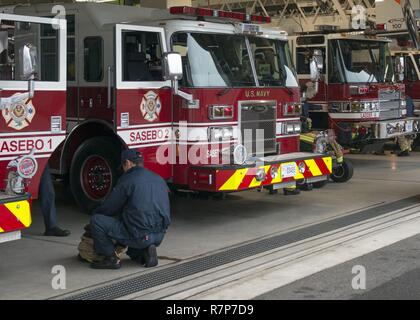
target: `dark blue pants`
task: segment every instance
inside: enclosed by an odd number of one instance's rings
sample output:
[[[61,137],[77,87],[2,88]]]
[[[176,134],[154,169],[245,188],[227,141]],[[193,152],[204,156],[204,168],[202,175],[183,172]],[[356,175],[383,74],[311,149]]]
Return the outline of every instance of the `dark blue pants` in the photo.
[[[45,228],[48,230],[57,227],[57,216],[55,202],[55,192],[51,176],[49,165],[47,164],[41,177],[39,188],[39,198],[41,206],[41,209],[44,219]]]
[[[407,116],[412,117],[410,116],[414,116],[414,109],[415,109],[413,101],[411,97],[407,96],[406,97],[406,102]]]
[[[165,233],[151,233],[144,237],[139,239],[133,239],[129,234],[123,222],[117,218],[98,214],[91,216],[91,231],[94,242],[94,246],[95,252],[101,255],[109,257],[114,255],[115,249],[114,241],[129,247],[129,256],[134,259],[140,255],[142,250],[153,244],[159,246],[163,239]]]

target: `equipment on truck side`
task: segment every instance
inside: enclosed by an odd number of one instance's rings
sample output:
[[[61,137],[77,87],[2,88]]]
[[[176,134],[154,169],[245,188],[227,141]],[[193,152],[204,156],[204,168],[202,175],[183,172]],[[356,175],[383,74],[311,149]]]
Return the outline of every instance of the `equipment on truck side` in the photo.
[[[325,153],[330,154],[333,158],[333,165],[332,172],[330,176],[331,180],[335,182],[346,182],[352,178],[353,174],[353,166],[350,160],[344,157],[344,151],[341,145],[336,141],[333,130],[327,130],[323,131],[312,131],[302,132],[300,135],[300,142],[301,150],[317,152],[318,153]],[[320,187],[326,183],[322,181],[313,184],[316,187]]]

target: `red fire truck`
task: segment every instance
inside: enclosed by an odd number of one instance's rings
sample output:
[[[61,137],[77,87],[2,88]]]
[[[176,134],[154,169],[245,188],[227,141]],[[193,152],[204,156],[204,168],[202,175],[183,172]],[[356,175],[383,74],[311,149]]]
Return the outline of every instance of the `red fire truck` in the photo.
[[[332,169],[332,158],[324,154],[299,152],[300,114],[300,92],[289,51],[286,33],[274,28],[267,28],[258,23],[268,22],[269,18],[229,12],[187,7],[174,7],[169,10],[117,6],[105,4],[77,3],[64,5],[67,22],[67,40],[52,28],[40,28],[41,81],[35,84],[44,88],[31,102],[32,115],[19,126],[1,123],[2,132],[18,137],[6,143],[10,156],[27,152],[33,145],[39,151],[34,154],[39,163],[38,170],[28,190],[36,197],[39,177],[48,158],[55,174],[67,177],[74,197],[81,206],[89,210],[106,196],[117,179],[120,151],[125,148],[139,149],[143,154],[146,167],[160,174],[174,188],[199,192],[224,193],[260,187],[293,188],[297,181],[313,182],[326,180]],[[51,16],[56,7],[50,4],[13,7],[13,13],[32,16]],[[67,64],[67,97],[62,69]],[[13,17],[2,18],[2,24],[9,24]],[[4,178],[4,162],[1,158],[2,167],[0,178]],[[67,57],[61,51],[67,43]]]
[[[323,77],[319,83],[318,91],[315,95],[308,97],[309,115],[312,120],[314,128],[333,128],[339,142],[342,146],[358,149],[363,152],[379,151],[387,140],[403,135],[415,135],[419,130],[419,121],[415,118],[406,117],[405,90],[404,84],[396,83],[394,68],[388,46],[388,40],[360,32],[326,32],[303,34],[292,38],[293,52],[301,85],[310,87],[309,64],[309,57],[318,49],[327,60],[323,72]]]
[[[36,197],[40,174],[51,155],[65,139],[66,81],[66,68],[60,68],[60,63],[66,65],[66,43],[65,22],[51,19],[5,14],[0,14],[0,173],[0,242],[17,239],[21,236],[20,232],[31,225],[31,194]]]

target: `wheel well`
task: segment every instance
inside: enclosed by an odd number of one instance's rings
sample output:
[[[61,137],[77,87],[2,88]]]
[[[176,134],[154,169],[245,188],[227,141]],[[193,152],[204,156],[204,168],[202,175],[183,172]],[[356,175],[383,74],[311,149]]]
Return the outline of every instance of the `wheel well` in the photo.
[[[127,148],[124,142],[115,133],[109,124],[105,122],[97,121],[87,121],[76,126],[70,133],[65,141],[61,151],[60,164],[60,170],[62,174],[68,174],[72,161],[73,156],[80,145],[81,145],[90,138],[103,136],[112,138],[117,146],[122,150]]]

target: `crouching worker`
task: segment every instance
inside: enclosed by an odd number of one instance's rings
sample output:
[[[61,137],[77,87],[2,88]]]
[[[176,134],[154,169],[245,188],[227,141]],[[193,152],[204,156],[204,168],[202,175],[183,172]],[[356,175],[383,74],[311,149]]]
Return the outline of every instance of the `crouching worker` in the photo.
[[[162,241],[170,222],[170,208],[167,184],[160,176],[144,168],[142,155],[134,150],[124,150],[121,155],[121,164],[124,172],[111,193],[101,205],[93,211],[93,215],[91,219],[91,232],[94,243],[95,252],[104,258],[92,263],[91,267],[97,269],[117,269],[121,266],[119,257],[116,255],[115,248],[116,243],[128,246],[127,254],[134,260],[147,267],[152,267],[158,264],[156,248]]]

